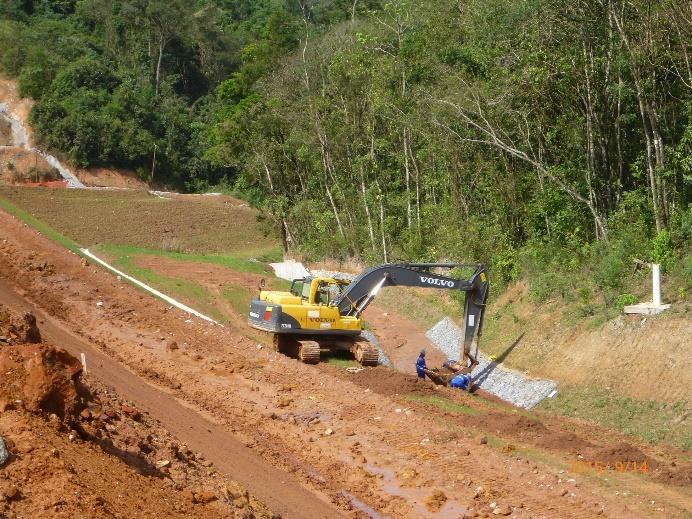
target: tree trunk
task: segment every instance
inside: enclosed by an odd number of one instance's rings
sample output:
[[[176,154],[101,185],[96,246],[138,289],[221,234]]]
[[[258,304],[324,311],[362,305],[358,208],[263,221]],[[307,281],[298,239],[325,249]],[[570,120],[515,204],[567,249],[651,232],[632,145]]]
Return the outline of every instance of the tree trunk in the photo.
[[[409,164],[408,141],[407,131],[404,126],[402,138],[404,156],[405,178],[406,199],[407,207],[406,211],[407,221],[407,228],[410,230],[412,226],[411,209],[410,184],[410,171]]]
[[[650,106],[649,113],[649,117],[653,140],[655,150],[656,164],[656,172],[663,172],[665,164],[664,149],[664,145],[660,130],[659,120],[655,104],[654,106]],[[663,220],[662,225],[667,228],[669,218],[666,193],[665,180],[661,175],[657,175],[658,184],[657,189],[659,197],[659,206],[661,210],[661,215]]]
[[[159,52],[156,70],[155,87],[155,93],[157,98],[159,96],[160,88],[161,69],[162,63],[162,57],[165,45],[164,35],[161,32],[159,40]]]
[[[388,263],[388,255],[386,241],[386,235],[384,218],[385,218],[384,200],[384,196],[381,189],[378,181],[376,180],[376,185],[378,189],[378,194],[380,210],[380,225],[381,235],[383,254],[383,259],[384,263]]]
[[[375,237],[373,224],[369,207],[367,200],[366,193],[365,177],[364,174],[363,167],[362,164],[359,168],[361,180],[361,191],[363,199],[363,202],[367,220],[370,240],[373,252],[373,253],[377,254]]]

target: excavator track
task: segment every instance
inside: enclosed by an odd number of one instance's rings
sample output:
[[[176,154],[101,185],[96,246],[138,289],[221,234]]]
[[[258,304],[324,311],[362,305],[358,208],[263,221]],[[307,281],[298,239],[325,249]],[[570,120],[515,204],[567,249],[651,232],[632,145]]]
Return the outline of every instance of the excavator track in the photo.
[[[280,334],[273,335],[273,349],[277,352],[293,358],[296,358],[307,364],[317,364],[320,360],[320,346],[318,342],[309,340],[298,340],[290,335]]]
[[[379,350],[368,342],[360,341],[353,344],[352,351],[357,362],[358,362],[363,366],[377,366],[379,358]]]
[[[310,341],[305,340],[301,341],[298,341],[299,345],[298,353],[298,357],[303,363],[310,364],[315,364],[319,363],[320,359],[320,347],[319,343],[315,341]]]

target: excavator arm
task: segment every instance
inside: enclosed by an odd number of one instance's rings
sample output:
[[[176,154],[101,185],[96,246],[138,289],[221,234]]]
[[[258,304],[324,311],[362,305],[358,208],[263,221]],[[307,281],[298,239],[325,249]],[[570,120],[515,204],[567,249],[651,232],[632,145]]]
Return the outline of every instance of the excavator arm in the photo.
[[[358,317],[374,299],[381,288],[387,286],[402,286],[419,287],[446,290],[459,290],[465,292],[463,328],[463,342],[460,349],[463,353],[461,361],[466,365],[466,360],[470,359],[471,367],[477,363],[475,357],[470,351],[474,338],[482,336],[482,328],[489,288],[489,284],[485,267],[479,264],[472,265],[452,263],[422,263],[408,264],[384,264],[367,270],[358,276],[331,304],[338,307],[340,314]],[[433,273],[431,269],[444,269],[449,271],[459,267],[471,267],[475,270],[469,278],[464,279]]]

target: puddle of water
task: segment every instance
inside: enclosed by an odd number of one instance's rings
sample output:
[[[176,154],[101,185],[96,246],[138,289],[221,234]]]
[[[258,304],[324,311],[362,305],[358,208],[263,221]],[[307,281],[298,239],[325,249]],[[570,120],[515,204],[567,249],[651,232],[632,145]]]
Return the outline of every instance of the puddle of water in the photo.
[[[354,496],[342,490],[342,495],[349,499],[351,505],[362,512],[366,513],[371,519],[389,519],[391,516],[384,516],[378,513],[376,510],[364,503]]]
[[[457,519],[465,514],[466,509],[453,500],[448,500],[437,513],[429,511],[423,504],[425,497],[430,493],[430,489],[422,489],[414,487],[406,488],[400,486],[397,481],[392,470],[385,468],[375,466],[371,464],[366,464],[365,467],[369,472],[382,476],[382,489],[387,493],[391,495],[400,497],[411,503],[415,506],[415,510],[419,517],[423,517],[433,519]]]

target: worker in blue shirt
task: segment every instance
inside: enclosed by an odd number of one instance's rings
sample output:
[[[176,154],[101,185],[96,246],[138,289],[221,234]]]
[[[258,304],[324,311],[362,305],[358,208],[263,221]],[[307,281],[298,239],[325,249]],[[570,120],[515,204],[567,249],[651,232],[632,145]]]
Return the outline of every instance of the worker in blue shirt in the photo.
[[[470,375],[460,373],[453,378],[450,382],[450,387],[455,388],[459,388],[463,390],[470,390],[472,382]]]
[[[419,379],[425,379],[425,371],[426,367],[425,354],[424,348],[420,353],[418,358],[416,362],[416,369],[417,375]]]

